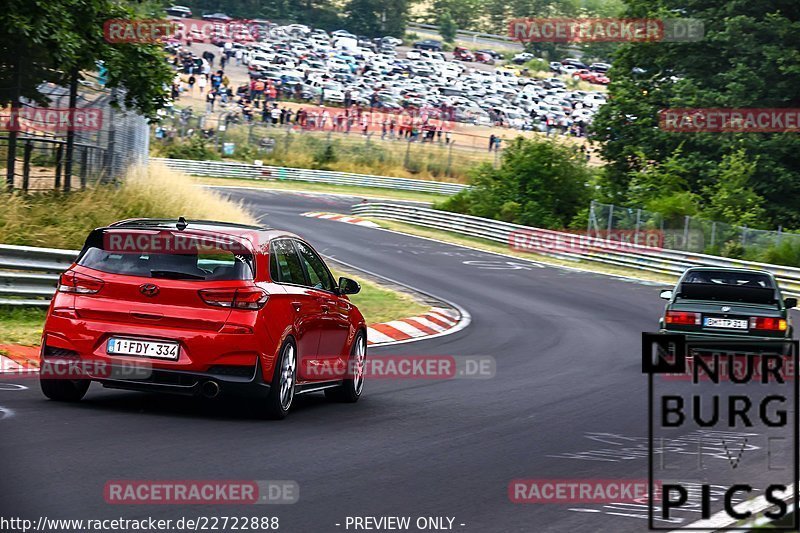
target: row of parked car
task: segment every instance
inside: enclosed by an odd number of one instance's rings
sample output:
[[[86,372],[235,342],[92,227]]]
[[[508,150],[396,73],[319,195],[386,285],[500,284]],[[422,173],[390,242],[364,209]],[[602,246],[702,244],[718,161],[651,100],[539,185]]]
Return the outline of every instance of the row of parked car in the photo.
[[[410,50],[398,50],[399,40],[391,37],[368,41],[343,30],[330,32],[298,25],[284,26],[270,25],[263,41],[232,40],[232,48],[242,50],[242,62],[247,66],[251,78],[270,80],[277,86],[282,96],[329,104],[353,103],[388,111],[415,109],[440,110],[455,120],[480,125],[500,124],[519,129],[542,129],[545,122],[556,124],[567,122],[591,123],[595,110],[607,100],[603,92],[569,90],[561,77],[539,79],[520,75],[518,69],[506,65],[491,69],[468,65],[479,56],[468,50],[451,54],[433,49],[420,41]],[[479,50],[488,56],[481,61],[490,64],[501,59]]]

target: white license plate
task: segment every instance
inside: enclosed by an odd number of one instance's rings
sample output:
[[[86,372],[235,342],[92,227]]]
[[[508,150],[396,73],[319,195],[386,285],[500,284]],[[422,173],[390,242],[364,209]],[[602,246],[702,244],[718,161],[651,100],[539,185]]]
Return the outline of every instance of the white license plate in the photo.
[[[740,329],[744,330],[748,329],[748,321],[746,320],[706,317],[704,320],[704,326],[709,327],[732,329]]]
[[[117,355],[127,355],[147,357],[164,359],[177,360],[179,356],[179,344],[172,342],[161,342],[132,339],[112,338],[108,340],[107,349],[107,353]]]

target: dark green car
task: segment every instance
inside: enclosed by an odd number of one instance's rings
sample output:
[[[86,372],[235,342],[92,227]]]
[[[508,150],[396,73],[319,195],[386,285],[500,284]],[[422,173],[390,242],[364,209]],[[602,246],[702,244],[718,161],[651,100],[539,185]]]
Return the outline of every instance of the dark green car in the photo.
[[[757,270],[710,267],[693,267],[684,272],[674,289],[661,291],[661,297],[668,300],[664,314],[660,321],[660,331],[664,333],[683,333],[690,337],[708,338],[743,339],[753,340],[791,338],[792,330],[788,310],[797,306],[797,299],[792,297],[783,298],[774,276],[770,272]]]

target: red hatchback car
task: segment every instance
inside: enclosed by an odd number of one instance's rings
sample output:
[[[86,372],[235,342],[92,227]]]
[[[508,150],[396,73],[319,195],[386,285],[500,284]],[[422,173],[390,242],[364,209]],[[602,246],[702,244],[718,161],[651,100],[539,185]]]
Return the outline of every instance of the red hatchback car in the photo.
[[[44,394],[53,400],[80,401],[92,380],[112,388],[215,397],[221,393],[261,397],[265,414],[273,418],[285,418],[296,395],[322,390],[332,400],[357,402],[363,389],[366,354],[366,328],[363,316],[346,296],[360,291],[357,281],[340,277],[337,283],[319,254],[306,242],[292,233],[260,227],[205,221],[180,220],[135,219],[123,221],[92,231],[75,263],[62,274],[43,329],[40,381]]]

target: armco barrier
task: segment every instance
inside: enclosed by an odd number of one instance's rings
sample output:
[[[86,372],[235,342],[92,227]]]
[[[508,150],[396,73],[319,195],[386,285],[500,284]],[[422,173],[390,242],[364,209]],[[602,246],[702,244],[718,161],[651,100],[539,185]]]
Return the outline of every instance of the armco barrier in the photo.
[[[644,270],[677,277],[689,266],[711,266],[753,268],[770,271],[777,277],[784,294],[800,297],[800,269],[685,252],[638,247],[627,245],[624,251],[603,247],[595,247],[573,252],[552,252],[547,255],[573,261],[588,261],[636,270]],[[47,306],[57,283],[59,273],[65,270],[78,255],[78,251],[7,245],[0,245],[0,305],[33,306]],[[516,232],[541,239],[561,235],[567,238],[569,234],[471,216],[406,205],[372,202],[355,205],[352,211],[360,216],[395,220],[507,244]]]
[[[59,274],[65,270],[74,260],[80,252],[73,250],[66,250],[7,245],[0,245],[0,305],[24,306],[29,307],[47,307],[57,284]]]
[[[467,187],[461,184],[394,177],[380,176],[320,170],[267,166],[243,163],[157,158],[150,158],[151,161],[161,163],[173,170],[196,176],[261,180],[292,181],[299,181],[351,186],[368,187],[424,192],[446,195],[453,195]]]
[[[677,277],[687,268],[693,266],[712,266],[763,269],[771,272],[776,276],[784,294],[800,297],[800,269],[775,265],[737,260],[702,254],[626,245],[625,251],[604,247],[594,247],[578,251],[556,251],[545,254],[561,259],[576,261],[587,261],[638,270],[643,270]],[[508,244],[515,234],[523,234],[543,241],[560,235],[566,239],[570,234],[472,216],[413,206],[376,202],[353,205],[352,213],[364,217],[389,219]]]

